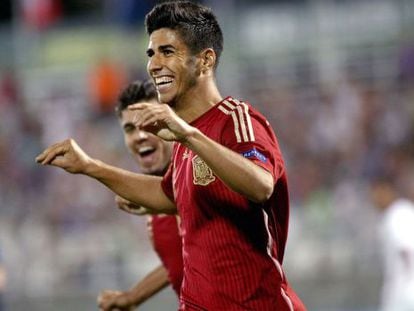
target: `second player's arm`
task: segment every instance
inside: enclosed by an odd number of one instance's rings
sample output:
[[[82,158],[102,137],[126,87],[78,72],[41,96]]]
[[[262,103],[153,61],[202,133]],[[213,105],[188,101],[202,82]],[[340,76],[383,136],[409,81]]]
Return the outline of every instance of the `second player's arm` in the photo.
[[[98,298],[98,304],[100,309],[104,311],[115,310],[128,310],[137,307],[159,292],[166,287],[169,283],[168,275],[167,271],[163,265],[160,265],[148,274],[133,287],[129,290],[124,292],[109,290],[102,291]]]
[[[169,283],[168,275],[167,271],[163,265],[160,265],[152,271],[147,275],[128,292],[134,305],[139,305],[146,301],[146,300],[159,292],[166,287]]]

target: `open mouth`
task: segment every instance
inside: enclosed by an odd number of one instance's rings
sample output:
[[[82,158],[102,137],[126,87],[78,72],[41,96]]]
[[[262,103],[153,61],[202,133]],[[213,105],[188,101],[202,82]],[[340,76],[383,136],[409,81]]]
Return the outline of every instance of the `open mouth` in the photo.
[[[163,76],[159,77],[156,77],[155,79],[155,83],[158,89],[164,89],[171,85],[174,80],[172,77],[168,76]]]
[[[138,154],[142,157],[146,157],[154,153],[156,149],[157,148],[155,148],[151,146],[143,146],[138,149]]]

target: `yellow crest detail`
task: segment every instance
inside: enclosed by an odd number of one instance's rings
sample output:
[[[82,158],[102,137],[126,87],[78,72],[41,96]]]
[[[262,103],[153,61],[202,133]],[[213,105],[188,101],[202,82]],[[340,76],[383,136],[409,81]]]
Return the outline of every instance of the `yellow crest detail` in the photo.
[[[209,184],[215,180],[215,177],[212,171],[208,166],[202,159],[197,156],[196,156],[192,159],[193,173],[193,183],[196,185],[200,185],[205,186]]]

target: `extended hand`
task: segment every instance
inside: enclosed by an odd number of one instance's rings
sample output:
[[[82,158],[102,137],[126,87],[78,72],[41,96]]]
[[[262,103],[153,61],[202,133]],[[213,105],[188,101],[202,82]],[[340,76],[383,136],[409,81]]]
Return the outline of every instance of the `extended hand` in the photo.
[[[131,214],[136,215],[142,216],[143,215],[155,214],[153,211],[142,206],[133,203],[119,196],[115,196],[115,201],[119,209]]]
[[[154,134],[167,141],[176,141],[183,142],[197,130],[182,119],[166,104],[154,104],[140,103],[138,104],[130,105],[128,109],[139,112],[135,120],[136,126],[142,129],[153,133]]]
[[[119,291],[107,290],[103,290],[99,295],[97,299],[97,304],[101,311],[132,311],[135,306],[129,297],[128,293]]]
[[[67,140],[54,144],[50,146],[46,149],[39,155],[35,159],[37,163],[44,165],[51,165],[59,167],[65,170],[70,173],[85,173],[87,166],[93,161],[78,145],[75,140],[71,139],[67,139]]]

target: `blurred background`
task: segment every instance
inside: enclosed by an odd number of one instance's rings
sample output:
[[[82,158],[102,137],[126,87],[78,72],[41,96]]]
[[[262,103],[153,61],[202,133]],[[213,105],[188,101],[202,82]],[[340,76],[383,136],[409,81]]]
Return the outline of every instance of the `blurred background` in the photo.
[[[408,0],[278,0],[204,0],[215,11],[224,31],[226,48],[217,74],[222,93],[247,100],[267,116],[279,139],[288,169],[292,208],[289,240],[284,264],[290,281],[310,310],[323,311],[377,311],[382,277],[381,260],[377,229],[379,214],[370,202],[367,179],[384,165],[393,170],[407,191],[413,190],[414,94],[414,1]],[[127,289],[159,263],[149,244],[144,219],[124,214],[116,209],[113,194],[103,186],[85,177],[71,175],[54,168],[45,168],[35,164],[34,157],[49,144],[72,136],[92,156],[117,166],[132,170],[137,170],[123,145],[122,134],[112,108],[119,90],[135,78],[145,78],[147,36],[143,26],[144,16],[157,1],[143,0],[1,0],[0,7],[0,260],[7,274],[6,282],[0,281],[0,294],[7,310],[96,310],[95,300],[99,291],[106,288]],[[139,310],[175,310],[176,304],[172,290],[166,289]]]

